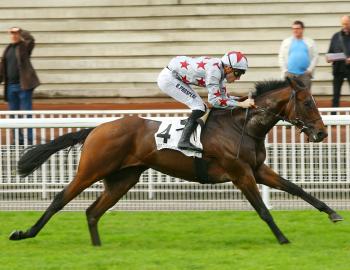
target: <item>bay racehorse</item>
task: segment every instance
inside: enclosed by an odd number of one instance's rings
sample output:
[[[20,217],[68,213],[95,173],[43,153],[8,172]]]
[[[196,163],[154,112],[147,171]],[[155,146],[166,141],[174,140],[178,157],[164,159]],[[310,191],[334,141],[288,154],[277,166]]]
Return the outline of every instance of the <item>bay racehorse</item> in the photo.
[[[240,108],[229,110],[212,109],[201,135],[203,147],[203,157],[207,165],[207,183],[215,183],[231,182],[240,189],[253,207],[270,228],[280,244],[289,243],[289,241],[278,228],[263,201],[257,187],[257,183],[281,190],[300,197],[320,211],[325,212],[333,222],[339,221],[343,218],[324,203],[307,193],[301,188],[280,176],[265,164],[266,152],[264,144],[265,137],[271,128],[281,119],[288,121],[303,131],[311,142],[321,142],[327,135],[325,127],[310,91],[294,78],[284,81],[268,81],[257,83],[254,97],[257,106],[246,115],[245,110]],[[25,231],[14,231],[10,236],[11,241],[35,237],[52,216],[84,190],[96,182],[103,179],[105,190],[86,211],[88,225],[93,245],[101,245],[97,227],[98,222],[102,215],[137,183],[142,172],[150,168],[172,176],[195,182],[202,182],[197,176],[194,164],[194,158],[186,156],[176,150],[165,149],[157,151],[154,136],[160,125],[158,121],[131,116],[102,124],[95,128],[85,129],[58,137],[49,143],[33,146],[24,153],[18,163],[18,170],[22,177],[30,174],[56,152],[79,143],[83,143],[82,151],[77,173],[69,185],[56,195],[49,207],[34,225]],[[242,133],[244,137],[244,144],[239,144]],[[240,149],[240,155],[237,159],[237,153]]]

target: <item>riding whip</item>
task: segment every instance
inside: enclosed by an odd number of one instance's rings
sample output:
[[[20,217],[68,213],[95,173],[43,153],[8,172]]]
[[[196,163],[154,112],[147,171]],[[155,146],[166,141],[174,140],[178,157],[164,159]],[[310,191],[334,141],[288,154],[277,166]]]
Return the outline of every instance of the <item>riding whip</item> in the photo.
[[[248,121],[249,108],[250,107],[246,108],[244,124],[243,125],[241,137],[240,142],[238,148],[236,159],[239,159],[240,151],[241,146],[243,142],[245,130],[247,119]],[[252,99],[252,92],[249,92],[248,97],[248,99]]]

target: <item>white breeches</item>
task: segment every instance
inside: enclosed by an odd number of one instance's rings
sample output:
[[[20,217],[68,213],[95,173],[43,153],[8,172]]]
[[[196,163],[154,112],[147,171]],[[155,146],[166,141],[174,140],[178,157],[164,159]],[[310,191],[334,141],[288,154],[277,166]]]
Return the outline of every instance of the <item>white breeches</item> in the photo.
[[[184,83],[180,80],[173,76],[172,72],[168,68],[164,68],[160,73],[157,80],[157,84],[162,91],[176,100],[188,106],[192,110],[197,110],[206,111],[205,106],[203,101],[199,95],[188,85]]]

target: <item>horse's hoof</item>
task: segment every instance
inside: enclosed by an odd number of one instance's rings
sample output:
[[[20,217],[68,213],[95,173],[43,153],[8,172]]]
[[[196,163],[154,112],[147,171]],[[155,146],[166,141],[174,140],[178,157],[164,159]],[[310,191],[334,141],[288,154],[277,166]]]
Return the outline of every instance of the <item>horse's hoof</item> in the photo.
[[[24,238],[23,236],[23,232],[21,231],[16,231],[18,230],[14,231],[10,234],[9,239],[10,240],[15,240],[13,241],[17,240],[20,240]]]
[[[291,243],[290,242],[289,240],[285,238],[286,239],[282,239],[278,242],[282,245]]]
[[[329,219],[333,222],[335,223],[341,221],[343,221],[343,219],[340,215],[335,212],[333,214],[332,212],[329,216]]]

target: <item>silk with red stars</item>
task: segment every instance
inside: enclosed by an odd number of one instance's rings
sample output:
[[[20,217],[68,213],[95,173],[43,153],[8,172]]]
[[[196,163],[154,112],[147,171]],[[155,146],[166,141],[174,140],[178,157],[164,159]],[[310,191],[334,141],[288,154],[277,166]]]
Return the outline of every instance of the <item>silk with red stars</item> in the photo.
[[[215,107],[229,107],[236,106],[237,104],[233,97],[228,96],[224,81],[225,77],[223,72],[222,59],[206,57],[198,57],[178,56],[173,58],[168,65],[168,69],[172,71],[173,75],[187,85],[195,85],[201,87],[206,87],[208,90],[208,101]]]
[[[206,87],[208,78],[212,76],[216,76],[221,81],[222,73],[221,60],[216,58],[211,58],[206,56],[204,57],[195,57],[179,56],[172,59],[168,66],[170,70],[174,71],[178,76],[184,83],[198,86],[202,87]]]

